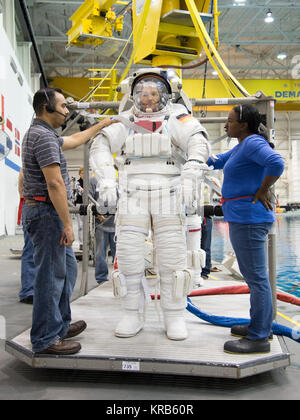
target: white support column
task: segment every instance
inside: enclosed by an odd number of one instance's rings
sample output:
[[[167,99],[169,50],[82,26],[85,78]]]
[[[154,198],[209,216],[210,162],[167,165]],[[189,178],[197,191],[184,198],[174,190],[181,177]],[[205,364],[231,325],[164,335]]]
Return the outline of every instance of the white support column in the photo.
[[[35,73],[31,75],[31,88],[34,93],[40,89],[40,85],[41,73]]]
[[[17,55],[22,68],[25,76],[29,84],[30,84],[31,80],[31,49],[32,43],[30,42],[21,42],[17,44]]]
[[[16,50],[16,41],[15,20],[15,12],[14,1],[10,0],[2,0],[3,25],[4,28],[12,46],[13,50]]]

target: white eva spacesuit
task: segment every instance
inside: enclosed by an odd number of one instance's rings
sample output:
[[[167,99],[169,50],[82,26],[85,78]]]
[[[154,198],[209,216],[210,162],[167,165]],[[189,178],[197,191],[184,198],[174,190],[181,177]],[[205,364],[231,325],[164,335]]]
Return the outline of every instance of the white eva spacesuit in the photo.
[[[158,274],[160,281],[160,301],[163,312],[167,337],[174,340],[184,340],[187,336],[187,330],[184,319],[184,313],[187,303],[186,298],[194,286],[194,280],[199,277],[205,257],[200,249],[200,236],[201,218],[197,213],[197,208],[200,201],[200,187],[210,150],[205,130],[198,121],[189,114],[185,106],[172,103],[175,93],[180,93],[181,81],[176,75],[169,80],[166,71],[159,69],[139,70],[131,77],[122,82],[121,89],[134,104],[131,109],[120,113],[117,118],[120,122],[104,128],[96,138],[92,146],[90,156],[90,164],[98,180],[99,197],[101,197],[100,208],[108,208],[108,213],[114,210],[118,196],[118,208],[116,218],[117,252],[118,269],[112,273],[112,277],[115,295],[123,299],[125,313],[115,330],[115,335],[121,337],[130,337],[136,335],[143,327],[143,317],[144,305],[150,297],[145,276],[144,250],[145,240],[152,228]],[[118,167],[119,175],[117,181],[115,173],[113,154],[117,154],[115,161]]]

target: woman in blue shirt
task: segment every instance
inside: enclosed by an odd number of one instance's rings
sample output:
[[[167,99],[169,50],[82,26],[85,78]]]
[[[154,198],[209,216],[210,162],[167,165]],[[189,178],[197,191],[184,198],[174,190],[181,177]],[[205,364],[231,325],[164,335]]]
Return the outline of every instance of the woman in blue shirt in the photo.
[[[232,150],[209,159],[207,163],[217,169],[223,169],[224,177],[222,189],[222,206],[225,220],[229,223],[230,239],[237,258],[240,270],[250,288],[250,325],[239,325],[232,327],[231,334],[243,337],[239,340],[229,341],[224,344],[224,352],[243,354],[256,353],[264,353],[270,351],[269,337],[271,333],[273,315],[272,294],[268,278],[265,245],[266,237],[275,220],[275,216],[271,201],[270,187],[277,181],[284,169],[284,163],[282,157],[273,150],[273,146],[260,132],[261,117],[256,108],[250,105],[241,105],[233,108],[229,114],[225,129],[229,137],[238,138],[238,144]]]

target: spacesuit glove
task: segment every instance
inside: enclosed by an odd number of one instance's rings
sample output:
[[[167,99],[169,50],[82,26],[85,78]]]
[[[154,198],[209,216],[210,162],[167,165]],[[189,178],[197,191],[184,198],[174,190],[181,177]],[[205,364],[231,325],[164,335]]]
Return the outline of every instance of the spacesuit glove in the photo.
[[[183,203],[190,214],[196,213],[200,198],[201,183],[204,177],[204,171],[210,170],[206,164],[196,160],[191,160],[186,162],[183,166],[181,174],[181,178],[182,194]]]
[[[182,170],[182,174],[188,173],[202,176],[202,172],[200,171],[206,171],[210,170],[210,168],[206,163],[202,163],[201,161],[190,159],[192,160],[188,160],[183,166]]]
[[[118,197],[117,188],[114,182],[109,185],[102,185],[99,189],[99,197],[97,201],[97,212],[100,214],[114,214],[116,213]]]

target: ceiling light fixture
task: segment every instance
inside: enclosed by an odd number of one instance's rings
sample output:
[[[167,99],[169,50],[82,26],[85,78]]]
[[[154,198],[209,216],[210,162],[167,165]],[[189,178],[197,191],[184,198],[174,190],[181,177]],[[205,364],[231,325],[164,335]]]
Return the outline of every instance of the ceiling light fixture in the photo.
[[[245,6],[246,2],[246,0],[234,0],[234,1],[233,5],[236,6]]]
[[[280,52],[279,54],[278,52],[277,58],[281,60],[283,60],[287,58],[287,54],[284,52]]]
[[[269,9],[266,14],[266,16],[264,20],[267,23],[272,23],[274,20],[271,9]]]

